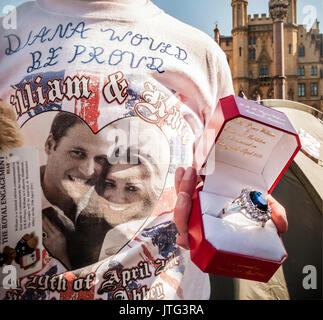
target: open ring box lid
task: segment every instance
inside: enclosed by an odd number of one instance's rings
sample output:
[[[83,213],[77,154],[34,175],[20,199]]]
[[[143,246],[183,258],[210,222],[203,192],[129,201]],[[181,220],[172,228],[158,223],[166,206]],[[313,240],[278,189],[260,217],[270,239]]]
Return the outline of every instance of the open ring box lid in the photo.
[[[302,146],[297,133],[284,113],[239,97],[231,95],[220,100],[217,106],[213,117],[195,149],[197,168],[202,173],[203,185],[197,188],[193,197],[192,211],[189,224],[189,231],[191,258],[194,263],[204,272],[245,279],[267,282],[287,257],[287,252],[272,220],[267,221],[264,228],[258,223],[247,218],[240,212],[226,215],[222,217],[221,211],[224,206],[239,196],[243,188],[248,187],[261,192],[265,195],[270,194]]]

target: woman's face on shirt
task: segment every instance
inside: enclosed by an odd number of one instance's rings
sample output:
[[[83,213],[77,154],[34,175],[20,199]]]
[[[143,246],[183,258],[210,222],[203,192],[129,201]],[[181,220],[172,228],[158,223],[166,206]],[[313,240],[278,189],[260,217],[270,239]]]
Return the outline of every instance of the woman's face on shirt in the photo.
[[[151,190],[150,178],[147,174],[147,170],[144,169],[143,165],[125,164],[116,164],[111,167],[105,179],[103,196],[107,201],[107,205],[109,208],[109,213],[113,215],[122,215],[124,222],[141,217],[146,216],[145,211],[149,210],[152,201],[149,196]]]

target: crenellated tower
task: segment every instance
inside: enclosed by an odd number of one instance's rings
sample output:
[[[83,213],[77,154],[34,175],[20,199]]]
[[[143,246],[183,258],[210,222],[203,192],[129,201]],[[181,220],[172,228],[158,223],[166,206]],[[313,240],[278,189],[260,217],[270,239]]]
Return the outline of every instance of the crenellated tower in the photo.
[[[214,38],[225,53],[231,69],[235,94],[242,96],[241,89],[248,99],[255,100],[259,95],[261,99],[283,98],[304,103],[323,111],[323,75],[323,52],[322,47],[323,35],[319,31],[317,22],[308,30],[308,26],[299,25],[297,19],[297,0],[268,0],[269,8],[269,16],[265,13],[247,15],[248,1],[244,0],[231,0],[232,12],[232,36],[221,35],[217,26],[214,31]]]

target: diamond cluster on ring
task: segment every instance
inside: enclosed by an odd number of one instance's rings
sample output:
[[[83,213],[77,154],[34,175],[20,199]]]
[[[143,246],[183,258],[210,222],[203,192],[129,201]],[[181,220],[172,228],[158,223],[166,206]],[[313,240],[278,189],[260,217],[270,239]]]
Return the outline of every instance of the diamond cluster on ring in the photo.
[[[254,221],[261,223],[263,228],[265,224],[271,217],[271,209],[265,197],[261,192],[253,190],[249,188],[244,188],[241,192],[240,196],[225,208],[223,210],[223,214],[230,212],[240,211],[243,214],[248,218]]]

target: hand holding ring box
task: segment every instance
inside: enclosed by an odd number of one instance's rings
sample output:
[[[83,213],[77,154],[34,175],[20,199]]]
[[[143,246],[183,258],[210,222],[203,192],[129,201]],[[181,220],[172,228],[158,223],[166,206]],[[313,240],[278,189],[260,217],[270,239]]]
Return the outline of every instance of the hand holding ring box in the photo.
[[[195,151],[197,157],[198,169],[203,169],[203,185],[196,190],[193,198],[192,211],[189,224],[189,230],[191,257],[192,261],[204,272],[258,281],[267,282],[288,256],[281,238],[273,222],[270,218],[270,210],[267,210],[263,195],[270,194],[300,149],[301,145],[297,133],[284,113],[233,95],[221,99],[216,108],[215,113]]]

